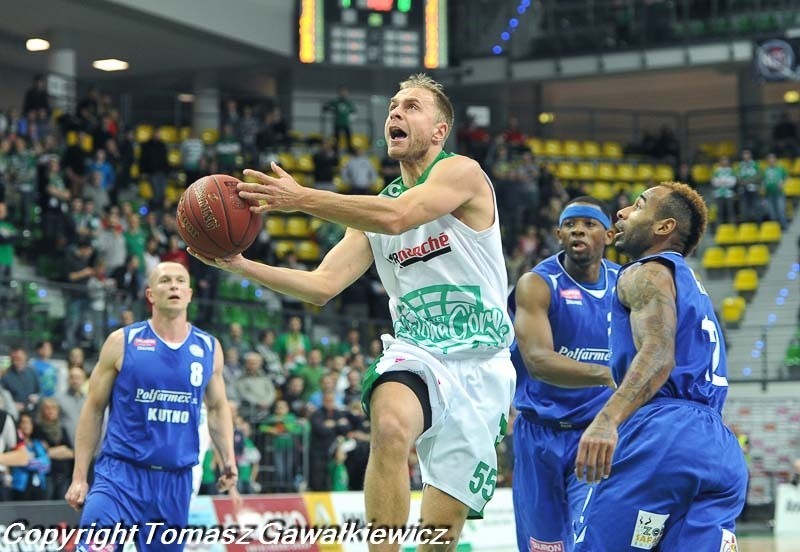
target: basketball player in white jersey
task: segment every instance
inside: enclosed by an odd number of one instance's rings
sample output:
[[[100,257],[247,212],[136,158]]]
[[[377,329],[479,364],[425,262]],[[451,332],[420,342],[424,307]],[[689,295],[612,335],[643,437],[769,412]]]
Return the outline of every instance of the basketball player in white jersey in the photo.
[[[389,156],[400,161],[401,175],[376,197],[344,195],[300,186],[290,175],[273,163],[274,178],[256,171],[245,171],[259,183],[239,183],[240,196],[260,206],[251,208],[256,212],[299,211],[349,227],[344,237],[325,257],[317,269],[309,272],[269,266],[237,256],[224,259],[199,258],[207,263],[244,276],[274,290],[322,306],[364,274],[374,261],[389,297],[395,336],[383,336],[384,352],[363,377],[363,405],[371,420],[371,452],[365,480],[366,515],[374,525],[403,526],[409,521],[410,497],[407,458],[410,448],[416,445],[425,485],[421,508],[422,524],[448,528],[444,544],[422,544],[421,550],[454,550],[467,515],[478,517],[494,493],[497,471],[495,447],[505,433],[516,376],[507,350],[514,338],[512,324],[505,310],[507,282],[493,187],[476,161],[442,150],[453,124],[453,107],[439,84],[423,74],[406,79],[390,102],[384,130]],[[370,544],[371,550],[398,550],[399,543]]]

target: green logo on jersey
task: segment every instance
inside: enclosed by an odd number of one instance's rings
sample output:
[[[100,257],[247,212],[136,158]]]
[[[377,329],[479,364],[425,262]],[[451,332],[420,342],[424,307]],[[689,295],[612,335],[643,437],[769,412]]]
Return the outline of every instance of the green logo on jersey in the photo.
[[[455,349],[477,348],[482,346],[499,348],[503,346],[510,331],[504,311],[498,308],[484,308],[479,286],[434,285],[419,289],[402,296],[398,303],[398,316],[395,326],[396,336],[406,338],[420,345],[438,349],[445,352]]]

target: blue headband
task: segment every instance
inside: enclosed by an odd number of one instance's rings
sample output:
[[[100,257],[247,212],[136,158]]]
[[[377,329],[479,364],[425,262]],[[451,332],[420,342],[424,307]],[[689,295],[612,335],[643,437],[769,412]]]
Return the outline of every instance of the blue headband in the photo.
[[[599,207],[585,204],[571,204],[564,209],[561,214],[559,220],[559,226],[561,226],[566,219],[579,217],[597,219],[607,230],[611,228],[611,222],[609,218]]]

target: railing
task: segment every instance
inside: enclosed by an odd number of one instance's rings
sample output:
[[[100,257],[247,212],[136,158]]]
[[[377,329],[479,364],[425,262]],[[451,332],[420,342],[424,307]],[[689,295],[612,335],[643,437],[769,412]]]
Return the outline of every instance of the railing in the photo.
[[[57,349],[78,346],[86,349],[90,353],[96,353],[110,331],[120,327],[124,311],[130,311],[135,321],[149,316],[149,307],[143,298],[131,300],[120,291],[112,288],[94,288],[90,293],[87,287],[40,279],[12,279],[0,284],[0,304],[3,308],[3,315],[0,319],[0,353],[6,352],[10,346],[19,344],[31,351],[38,341],[50,340]],[[392,324],[388,319],[355,318],[340,314],[335,300],[322,309],[302,308],[298,310],[284,307],[278,295],[245,280],[222,278],[217,292],[225,291],[226,299],[208,299],[195,296],[189,308],[189,320],[220,338],[227,334],[231,323],[240,323],[250,343],[256,343],[260,331],[269,329],[282,333],[288,316],[297,315],[303,319],[305,333],[310,335],[314,344],[324,350],[340,343],[349,328],[358,328],[363,336],[375,335]]]
[[[701,2],[689,0],[658,1],[580,0],[542,0],[530,2],[508,1],[498,10],[497,3],[476,3],[467,7],[469,15],[455,21],[453,33],[459,40],[450,40],[454,60],[492,55],[493,47],[499,44],[511,59],[558,58],[568,56],[672,46],[747,38],[781,31],[799,24],[798,0],[749,0],[742,1],[710,0]],[[503,30],[511,35],[506,41],[500,37]],[[471,21],[480,21],[484,25],[474,25]]]

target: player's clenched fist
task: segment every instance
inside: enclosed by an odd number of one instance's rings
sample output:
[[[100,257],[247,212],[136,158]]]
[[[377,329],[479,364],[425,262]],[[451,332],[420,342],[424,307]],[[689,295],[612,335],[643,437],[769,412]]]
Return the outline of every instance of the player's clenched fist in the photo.
[[[82,508],[88,491],[88,483],[84,482],[73,482],[70,486],[65,496],[67,502],[73,509],[79,510]]]

